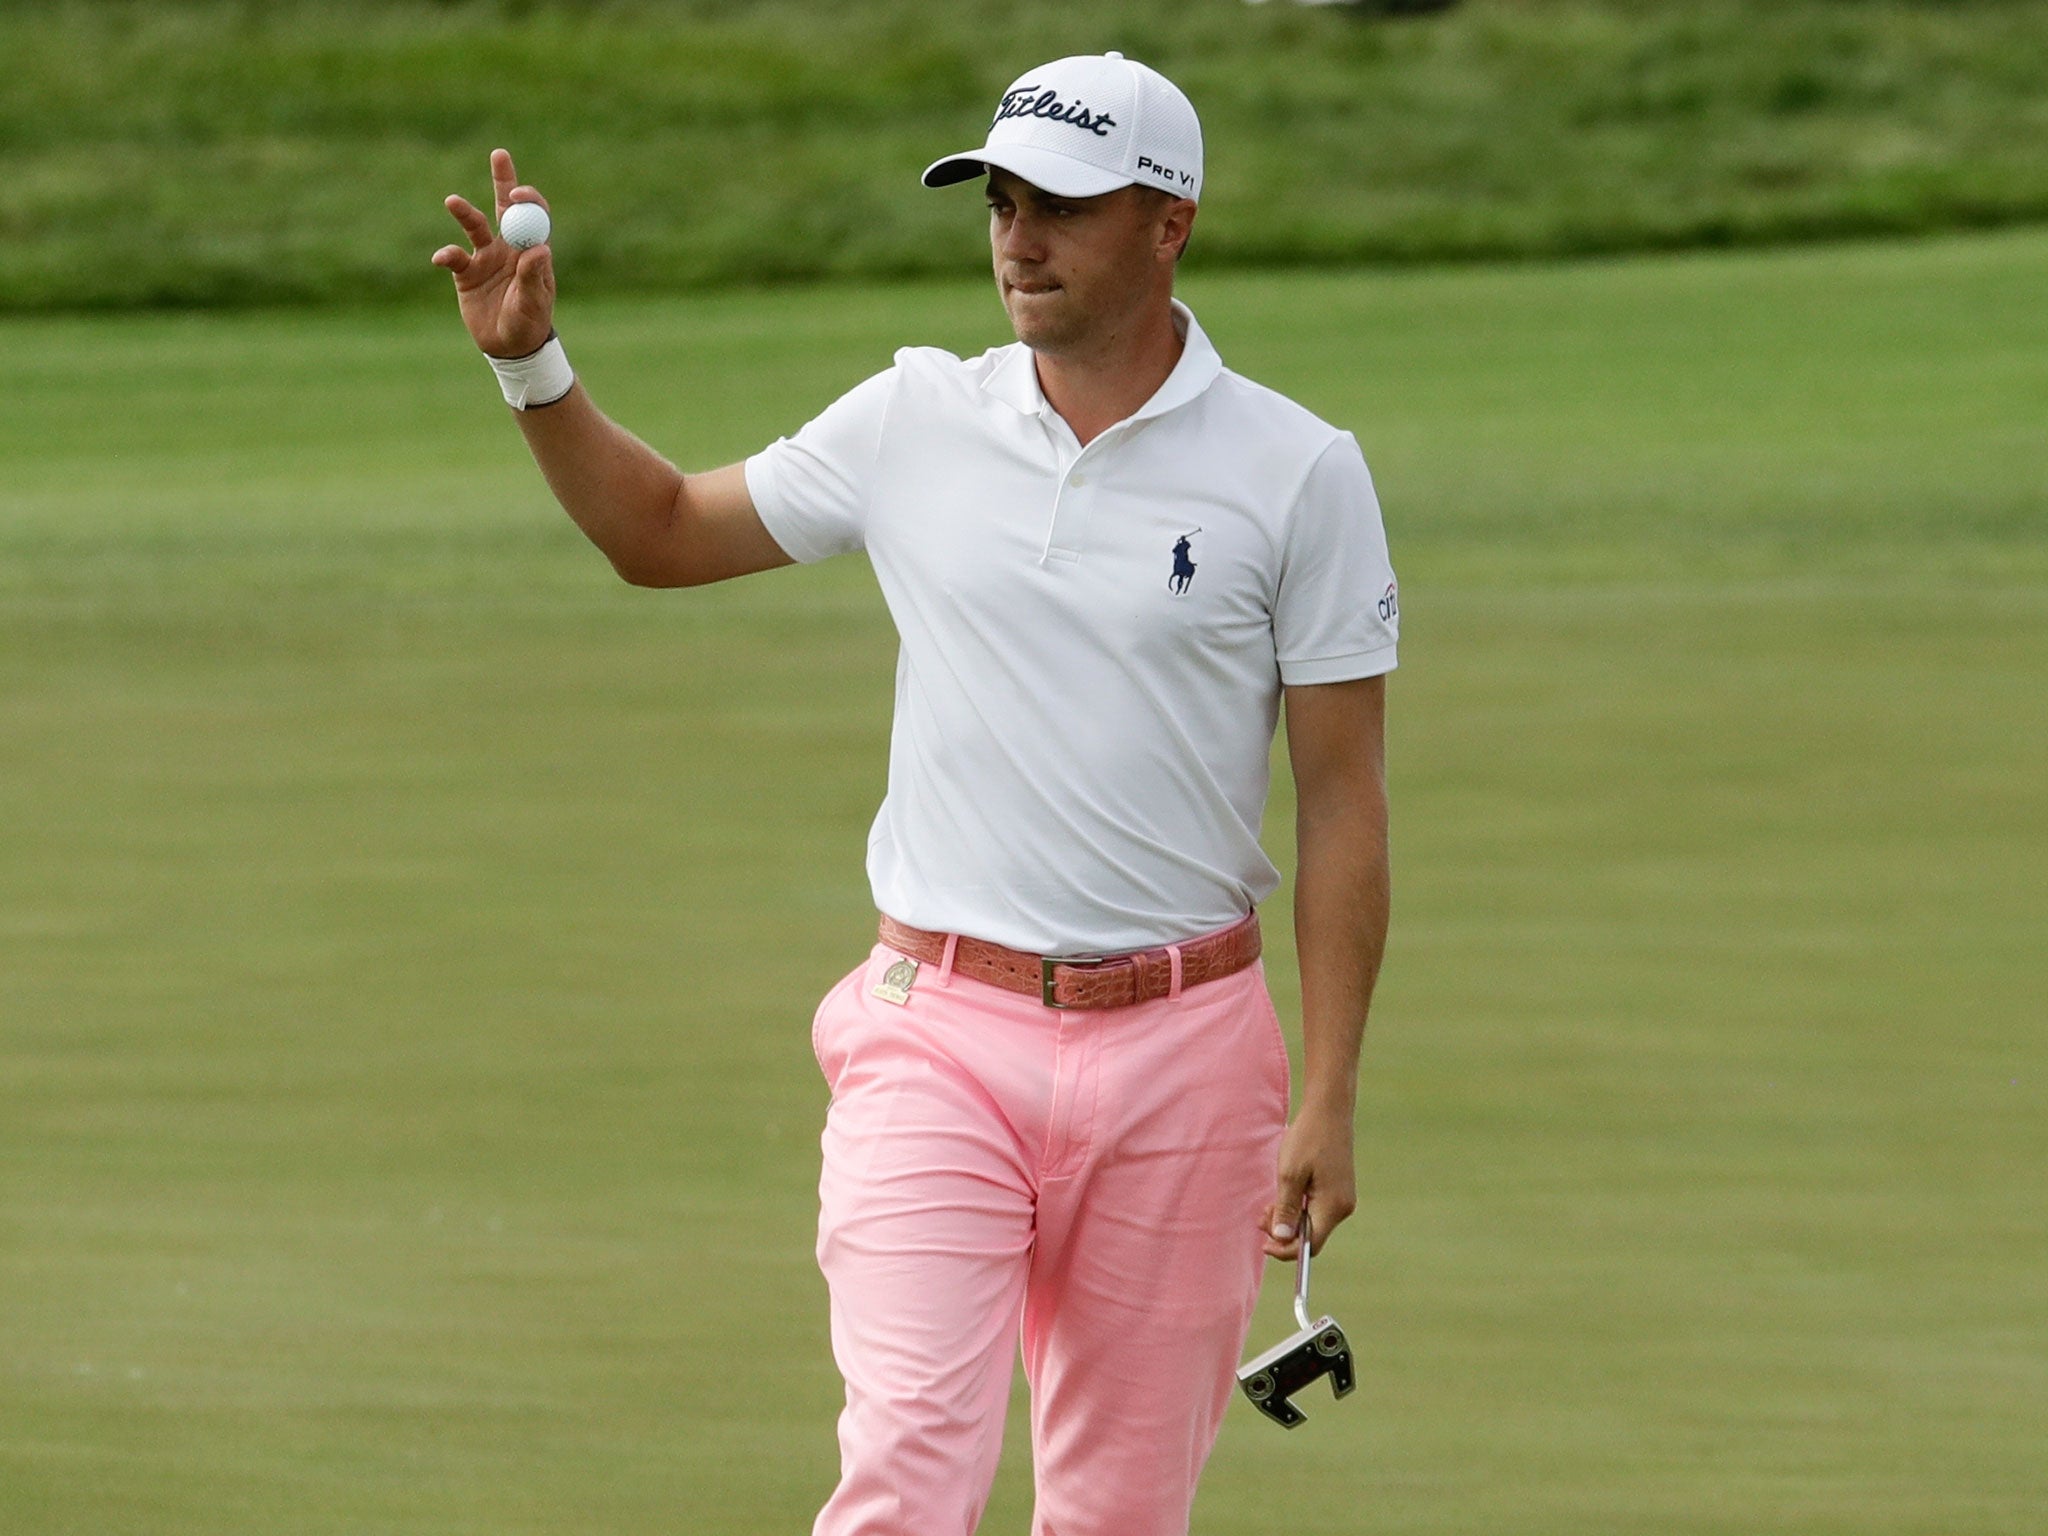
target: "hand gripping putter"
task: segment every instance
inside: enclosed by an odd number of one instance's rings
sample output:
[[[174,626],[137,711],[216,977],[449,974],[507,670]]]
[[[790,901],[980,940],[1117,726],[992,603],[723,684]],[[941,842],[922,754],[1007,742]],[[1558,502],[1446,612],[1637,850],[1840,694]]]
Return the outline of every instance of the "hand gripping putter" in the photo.
[[[1294,1308],[1299,1330],[1237,1370],[1237,1379],[1255,1408],[1288,1430],[1303,1424],[1306,1416],[1291,1400],[1294,1394],[1320,1377],[1329,1376],[1337,1399],[1349,1394],[1355,1386],[1354,1362],[1348,1341],[1341,1327],[1328,1315],[1311,1322],[1308,1304],[1312,1234],[1306,1208],[1301,1215],[1301,1244]]]

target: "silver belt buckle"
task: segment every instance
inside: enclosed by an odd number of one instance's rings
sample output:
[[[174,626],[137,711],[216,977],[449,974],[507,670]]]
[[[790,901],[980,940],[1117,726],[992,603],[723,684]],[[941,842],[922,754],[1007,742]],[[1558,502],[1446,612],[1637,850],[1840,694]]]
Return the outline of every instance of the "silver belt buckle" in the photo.
[[[1110,955],[1064,957],[1041,956],[1041,1001],[1043,1006],[1064,1011],[1073,1011],[1070,1006],[1056,1001],[1055,968],[1060,966],[1090,968],[1099,967],[1125,957]]]

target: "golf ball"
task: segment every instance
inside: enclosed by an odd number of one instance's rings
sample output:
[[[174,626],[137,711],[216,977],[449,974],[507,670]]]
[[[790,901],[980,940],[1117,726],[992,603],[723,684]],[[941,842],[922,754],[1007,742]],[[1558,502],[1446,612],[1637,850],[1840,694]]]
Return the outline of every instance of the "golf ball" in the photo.
[[[549,237],[551,226],[549,215],[538,203],[518,202],[508,206],[500,218],[500,235],[509,245],[522,250],[544,243]]]

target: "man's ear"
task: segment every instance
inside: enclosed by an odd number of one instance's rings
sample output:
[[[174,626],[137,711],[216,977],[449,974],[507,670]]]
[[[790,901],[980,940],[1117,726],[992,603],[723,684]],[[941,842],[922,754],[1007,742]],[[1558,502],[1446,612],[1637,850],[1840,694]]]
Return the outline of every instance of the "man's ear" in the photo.
[[[1192,227],[1197,211],[1197,204],[1187,199],[1174,199],[1167,208],[1161,223],[1158,248],[1162,257],[1176,264],[1184,254],[1191,237]]]

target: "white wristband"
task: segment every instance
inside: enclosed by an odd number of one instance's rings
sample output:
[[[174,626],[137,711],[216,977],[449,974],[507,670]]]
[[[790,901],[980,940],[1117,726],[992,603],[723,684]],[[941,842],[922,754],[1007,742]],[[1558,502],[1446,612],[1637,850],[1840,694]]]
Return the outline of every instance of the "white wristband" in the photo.
[[[575,376],[558,337],[552,334],[542,347],[532,354],[518,359],[506,359],[485,355],[498,378],[506,402],[515,409],[528,410],[552,404],[566,396],[574,384]]]

